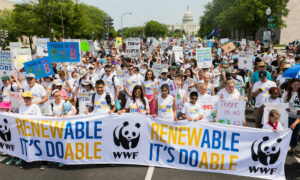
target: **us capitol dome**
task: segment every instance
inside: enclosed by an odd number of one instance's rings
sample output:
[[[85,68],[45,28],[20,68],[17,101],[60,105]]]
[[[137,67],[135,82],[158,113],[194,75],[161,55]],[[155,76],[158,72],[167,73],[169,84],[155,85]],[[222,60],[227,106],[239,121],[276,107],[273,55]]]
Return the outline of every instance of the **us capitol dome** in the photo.
[[[198,33],[199,28],[200,30],[200,25],[194,23],[193,15],[191,13],[189,9],[189,6],[187,6],[187,9],[183,16],[182,23],[181,25],[177,24],[175,25],[168,25],[168,30],[171,31],[180,30],[184,30],[186,35],[189,36],[196,36]]]

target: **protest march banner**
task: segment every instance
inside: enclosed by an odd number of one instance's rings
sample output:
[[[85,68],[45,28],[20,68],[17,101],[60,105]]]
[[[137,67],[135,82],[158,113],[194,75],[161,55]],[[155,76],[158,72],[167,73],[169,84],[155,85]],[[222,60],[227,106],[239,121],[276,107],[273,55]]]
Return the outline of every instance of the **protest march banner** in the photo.
[[[236,49],[236,48],[233,42],[229,42],[231,43],[227,43],[227,44],[222,46],[222,50],[223,49],[225,53],[227,53],[231,51]]]
[[[47,44],[49,56],[50,61],[53,62],[80,62],[80,57],[79,44],[76,42],[48,42]]]
[[[116,37],[116,40],[115,45],[118,46],[122,46],[122,37]]]
[[[162,69],[168,68],[168,64],[156,63],[155,61],[152,66],[153,74],[154,72],[155,77],[159,77],[161,75]]]
[[[218,123],[231,125],[242,126],[243,126],[243,124],[245,113],[246,102],[244,101],[226,100],[221,100],[218,102],[217,109],[217,114],[216,119]]]
[[[212,61],[211,48],[198,48],[200,49],[196,49],[196,53],[197,65],[199,68],[210,68],[212,65]]]
[[[50,42],[50,39],[48,38],[37,38],[37,42],[36,46],[37,50],[37,56],[48,56],[48,51],[47,42]]]
[[[288,112],[285,110],[290,107],[288,103],[266,103],[264,109],[263,119],[262,124],[264,124],[268,122],[269,121],[268,116],[269,118],[269,113],[270,111],[275,109],[276,110],[280,113],[280,117],[279,121],[284,129],[287,129],[289,125],[288,122]]]
[[[12,75],[13,73],[13,68],[12,55],[10,51],[0,51],[0,76],[8,75]]]
[[[128,164],[152,166],[227,174],[269,179],[285,179],[284,166],[292,131],[288,129],[275,132],[269,130],[241,127],[204,122],[187,122],[161,121],[139,113],[119,114],[106,115],[78,116],[63,118],[2,114],[0,124],[6,128],[1,129],[0,148],[1,152],[23,159],[28,162],[37,161],[47,161],[60,162],[66,164]],[[270,154],[264,150],[266,146],[276,148]]]
[[[138,38],[127,38],[126,41],[126,50],[127,56],[131,58],[138,59],[140,55],[140,39]]]
[[[248,70],[254,69],[253,68],[253,52],[249,51],[244,51],[239,54],[238,63],[238,68],[244,70],[246,68]]]
[[[14,92],[10,91],[9,94],[10,100],[10,104],[12,107],[13,108],[13,112],[17,113],[19,112],[19,108],[24,104],[23,96],[23,92]]]
[[[24,63],[24,67],[27,74],[31,73],[35,74],[35,78],[38,79],[48,76],[50,76],[54,74],[54,72],[51,63],[48,58],[49,57],[42,57],[44,58],[37,59]]]
[[[183,48],[178,46],[173,46],[172,52],[173,50],[175,57],[175,62],[178,62],[183,63]]]
[[[19,70],[23,68],[24,67],[24,63],[32,60],[31,52],[30,48],[24,48],[20,49],[16,49],[15,54],[16,55],[14,59],[13,58],[14,67]]]
[[[198,99],[197,103],[198,102],[200,106],[203,111],[203,116],[204,120],[210,121],[214,121],[214,119],[216,116],[217,103],[219,99],[218,96],[207,96],[209,97],[201,98],[200,102]]]

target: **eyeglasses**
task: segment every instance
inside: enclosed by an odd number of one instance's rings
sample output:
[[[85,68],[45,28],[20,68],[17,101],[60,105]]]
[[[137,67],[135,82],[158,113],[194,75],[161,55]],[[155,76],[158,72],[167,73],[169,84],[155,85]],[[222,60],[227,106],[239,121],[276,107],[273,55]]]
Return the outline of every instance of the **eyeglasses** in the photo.
[[[111,72],[111,70],[107,70],[104,72]]]
[[[32,98],[30,97],[23,97],[24,100],[28,100]]]

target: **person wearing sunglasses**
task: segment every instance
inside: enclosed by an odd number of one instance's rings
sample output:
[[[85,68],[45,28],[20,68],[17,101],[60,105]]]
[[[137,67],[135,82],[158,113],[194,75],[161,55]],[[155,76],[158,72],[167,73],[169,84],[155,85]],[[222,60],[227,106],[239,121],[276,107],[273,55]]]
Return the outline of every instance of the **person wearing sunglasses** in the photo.
[[[124,90],[126,94],[127,97],[132,97],[132,93],[133,89],[136,85],[141,85],[140,79],[134,72],[134,67],[133,65],[129,65],[128,68],[128,74],[124,79]]]
[[[194,91],[190,93],[190,102],[185,103],[183,108],[181,112],[181,117],[189,121],[197,121],[203,119],[203,110],[202,110],[200,105],[197,103],[198,97],[198,93]]]

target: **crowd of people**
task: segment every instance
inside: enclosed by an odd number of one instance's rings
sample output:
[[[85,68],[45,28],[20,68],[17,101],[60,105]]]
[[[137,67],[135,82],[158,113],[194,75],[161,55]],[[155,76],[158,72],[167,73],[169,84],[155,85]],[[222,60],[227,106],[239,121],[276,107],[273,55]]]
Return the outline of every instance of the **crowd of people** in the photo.
[[[199,104],[204,97],[215,96],[220,99],[229,100],[246,101],[248,106],[254,108],[256,128],[271,129],[275,131],[283,128],[279,121],[280,114],[276,109],[269,112],[269,120],[263,125],[262,120],[265,103],[288,103],[289,125],[293,132],[290,144],[290,152],[300,158],[300,153],[295,150],[299,136],[300,124],[300,79],[288,79],[282,76],[283,72],[295,64],[300,64],[300,58],[292,54],[279,53],[275,50],[262,51],[258,48],[253,57],[253,70],[238,69],[239,52],[247,51],[247,47],[240,47],[228,53],[223,51],[219,42],[215,41],[212,51],[212,68],[199,68],[196,59],[196,48],[205,47],[204,42],[195,47],[185,42],[180,45],[184,48],[182,61],[175,61],[174,53],[170,49],[162,50],[158,45],[148,57],[147,54],[149,48],[141,42],[141,55],[136,59],[128,57],[124,47],[106,46],[95,52],[87,52],[82,54],[81,63],[52,63],[55,75],[36,80],[35,75],[31,73],[27,74],[24,69],[15,69],[14,76],[3,76],[0,89],[2,97],[0,109],[3,113],[16,113],[24,115],[32,115],[60,117],[66,117],[89,114],[140,113],[164,120],[171,121],[187,120],[192,121],[207,121]],[[13,109],[10,104],[9,92],[23,92],[24,104],[18,109]],[[170,83],[176,83],[183,102],[179,112],[175,99],[170,93]],[[154,62],[168,65],[167,68],[162,69],[159,76],[155,76],[152,66]],[[82,98],[88,98],[88,102],[82,109],[79,102],[87,100]],[[14,162],[21,165],[21,160],[13,158],[7,164]],[[125,72],[122,76],[117,75],[119,70]],[[159,95],[155,91],[156,86],[159,90]],[[88,94],[84,97],[79,95],[83,93]]]

